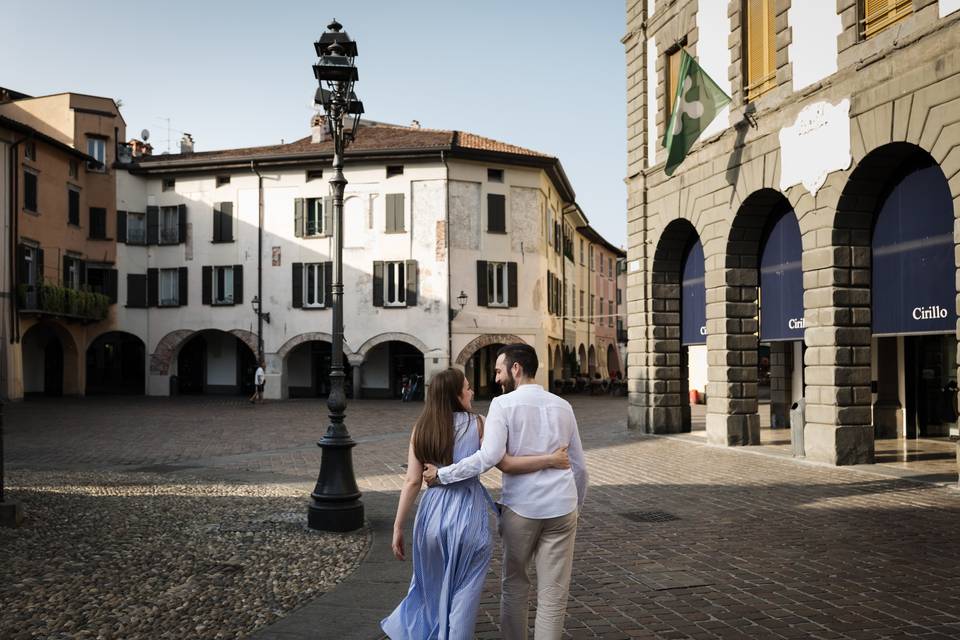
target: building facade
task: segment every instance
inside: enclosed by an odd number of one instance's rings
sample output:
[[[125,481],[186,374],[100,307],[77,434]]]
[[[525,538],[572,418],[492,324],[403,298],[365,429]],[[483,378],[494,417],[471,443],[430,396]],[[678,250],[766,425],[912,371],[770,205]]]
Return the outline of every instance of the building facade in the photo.
[[[787,424],[791,402],[803,396],[806,406],[803,433],[807,457],[836,465],[873,462],[875,438],[946,435],[955,425],[957,326],[956,198],[960,196],[960,130],[955,125],[956,102],[960,97],[960,3],[953,0],[799,2],[784,0],[709,2],[627,1],[628,151],[629,212],[628,219],[629,424],[654,434],[690,430],[689,387],[705,370],[706,428],[709,441],[720,445],[759,444],[759,394],[769,376],[771,423]],[[676,94],[684,111],[698,99],[686,86],[676,90],[681,48],[686,50],[733,100],[707,129],[671,178],[663,172],[665,153],[661,143]]]
[[[103,377],[115,374],[110,348],[91,346],[96,338],[108,335],[115,323],[116,281],[115,254],[116,140],[124,135],[124,123],[113,100],[70,93],[34,98],[5,90],[0,105],[0,135],[4,140],[7,181],[5,254],[9,259],[3,270],[6,307],[4,315],[6,379],[5,394],[12,399],[31,394],[76,395],[95,390]]]
[[[496,394],[492,381],[496,348],[511,341],[534,345],[543,361],[537,380],[548,385],[564,345],[565,261],[564,211],[576,210],[574,192],[556,158],[463,132],[441,131],[364,122],[347,154],[344,172],[348,181],[344,205],[344,327],[348,393],[355,397],[399,397],[405,380],[414,379],[421,389],[436,371],[452,365],[462,367],[480,395]],[[134,156],[118,180],[119,326],[146,346],[148,394],[248,392],[260,353],[267,365],[266,397],[324,396],[329,389],[333,217],[329,185],[332,146],[318,120],[311,136],[287,145],[208,152]],[[257,311],[270,317],[259,327]]]

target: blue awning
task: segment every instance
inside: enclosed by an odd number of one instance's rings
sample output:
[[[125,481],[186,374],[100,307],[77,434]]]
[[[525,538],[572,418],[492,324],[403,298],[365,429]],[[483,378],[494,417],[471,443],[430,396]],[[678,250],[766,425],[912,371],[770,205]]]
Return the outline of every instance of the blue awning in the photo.
[[[760,274],[760,342],[802,340],[804,333],[802,268],[801,264],[802,248],[799,225],[793,210],[787,204],[780,212],[767,237],[761,257]]]
[[[875,222],[872,245],[872,330],[875,335],[892,335],[934,333],[953,333],[956,329],[956,275],[953,232],[954,220],[952,199],[946,179],[938,165],[934,164],[914,170],[900,180],[883,203]]]
[[[689,249],[684,259],[683,264],[681,287],[681,344],[685,346],[705,344],[706,340],[705,285],[705,270],[704,251],[701,243],[698,238]]]

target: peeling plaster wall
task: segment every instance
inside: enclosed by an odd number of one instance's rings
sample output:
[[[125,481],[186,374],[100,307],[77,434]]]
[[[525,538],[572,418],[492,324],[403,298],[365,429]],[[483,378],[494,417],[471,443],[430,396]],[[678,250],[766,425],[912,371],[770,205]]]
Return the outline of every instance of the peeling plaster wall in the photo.
[[[449,236],[451,249],[463,249],[475,251],[480,248],[480,206],[481,184],[450,179],[448,184],[449,192],[450,222]]]
[[[510,235],[512,248],[514,252],[537,253],[537,248],[540,232],[540,222],[539,193],[536,189],[525,187],[511,187],[509,202],[510,220],[513,231]]]

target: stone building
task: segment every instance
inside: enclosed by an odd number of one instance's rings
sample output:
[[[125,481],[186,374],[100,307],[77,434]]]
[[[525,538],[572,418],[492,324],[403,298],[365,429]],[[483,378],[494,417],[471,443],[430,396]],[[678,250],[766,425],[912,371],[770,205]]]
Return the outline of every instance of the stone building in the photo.
[[[703,1],[628,0],[625,44],[628,87],[628,197],[629,425],[653,433],[683,432],[692,428],[687,393],[693,378],[706,372],[706,430],[709,441],[722,446],[759,444],[759,388],[770,373],[771,423],[787,425],[790,402],[804,396],[807,410],[802,428],[808,458],[834,464],[873,462],[875,438],[946,436],[956,424],[957,334],[957,199],[960,195],[960,128],[956,125],[960,91],[960,1],[918,0],[807,2],[796,0]],[[672,177],[665,175],[662,141],[675,94],[681,49],[685,49],[733,100],[703,134]],[[697,98],[682,87],[683,109]],[[759,370],[761,358],[769,358],[769,369]]]

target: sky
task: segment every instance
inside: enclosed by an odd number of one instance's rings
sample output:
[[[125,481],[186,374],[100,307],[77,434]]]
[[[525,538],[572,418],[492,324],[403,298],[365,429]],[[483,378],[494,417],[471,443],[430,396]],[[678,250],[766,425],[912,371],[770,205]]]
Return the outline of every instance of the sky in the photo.
[[[367,119],[406,125],[417,119],[423,127],[467,131],[558,156],[593,227],[615,245],[626,246],[626,120],[624,48],[625,16],[623,0],[599,0],[589,3],[566,0],[352,0],[345,2],[286,0],[162,0],[101,0],[83,3],[72,0],[3,0],[5,30],[0,42],[0,85],[35,96],[70,91],[119,99],[129,138],[148,128],[155,152],[176,151],[182,132],[192,133],[197,151],[274,144],[308,136],[316,84],[311,67],[317,61],[313,45],[334,16],[358,44],[356,92],[364,104]]]

